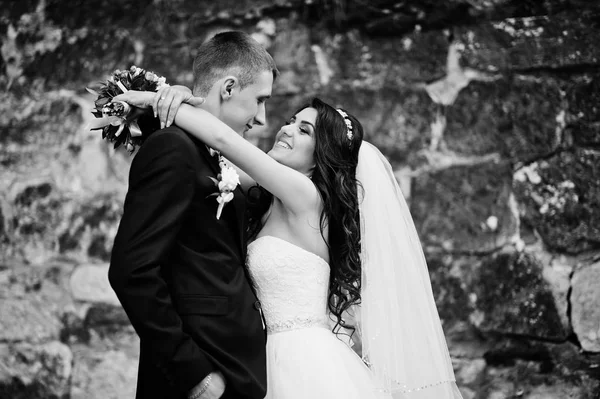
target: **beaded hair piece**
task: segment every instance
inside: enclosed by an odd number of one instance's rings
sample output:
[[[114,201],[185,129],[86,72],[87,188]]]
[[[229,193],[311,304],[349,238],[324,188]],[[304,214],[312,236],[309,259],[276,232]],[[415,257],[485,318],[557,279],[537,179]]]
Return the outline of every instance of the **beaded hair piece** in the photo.
[[[347,113],[340,109],[336,109],[337,112],[343,117],[347,127],[347,139],[351,141],[353,137],[353,131],[352,124],[349,118]]]

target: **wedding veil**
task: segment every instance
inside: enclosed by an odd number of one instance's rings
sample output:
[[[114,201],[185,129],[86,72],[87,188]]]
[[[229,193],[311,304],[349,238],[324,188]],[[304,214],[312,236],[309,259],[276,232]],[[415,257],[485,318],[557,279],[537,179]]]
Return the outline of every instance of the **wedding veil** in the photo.
[[[396,181],[390,164],[376,147],[363,141],[360,150],[356,175],[359,182],[359,196],[361,223],[362,298],[358,313],[357,331],[361,338],[363,360],[370,366],[379,389],[392,394],[397,399],[457,399],[462,397],[455,383],[454,374],[447,346],[434,300],[425,257],[407,204]]]

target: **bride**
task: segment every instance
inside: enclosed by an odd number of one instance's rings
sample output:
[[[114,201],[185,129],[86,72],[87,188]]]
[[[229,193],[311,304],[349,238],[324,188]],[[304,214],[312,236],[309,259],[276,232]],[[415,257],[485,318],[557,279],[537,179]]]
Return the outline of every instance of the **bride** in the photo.
[[[424,256],[410,213],[387,160],[373,145],[363,141],[363,129],[358,120],[342,109],[336,109],[318,99],[314,99],[292,116],[278,132],[272,149],[266,154],[245,140],[209,112],[186,104],[174,108],[175,124],[219,152],[239,170],[244,188],[259,184],[264,212],[254,219],[255,232],[248,245],[247,265],[261,304],[268,334],[267,345],[268,399],[343,398],[459,399],[461,395],[456,385],[452,366],[434,300]],[[114,98],[141,107],[156,103],[164,94],[131,91]],[[198,104],[197,97],[188,100]]]

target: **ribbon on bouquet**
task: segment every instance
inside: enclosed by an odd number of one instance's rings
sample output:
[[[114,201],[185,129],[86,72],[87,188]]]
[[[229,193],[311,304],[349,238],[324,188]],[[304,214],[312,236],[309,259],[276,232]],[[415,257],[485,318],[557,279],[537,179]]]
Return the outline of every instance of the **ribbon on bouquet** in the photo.
[[[142,136],[142,132],[138,124],[135,116],[131,117],[130,115],[133,110],[129,103],[118,101],[113,103],[115,103],[122,106],[122,111],[119,112],[119,115],[110,115],[103,110],[102,112],[104,116],[93,120],[86,125],[86,130],[94,130],[103,128],[110,125],[119,126],[114,136],[117,137],[121,134],[125,127],[129,129],[131,137],[138,137]],[[128,90],[118,79],[115,83],[125,94]],[[98,96],[98,93],[86,87],[86,90],[90,93]]]

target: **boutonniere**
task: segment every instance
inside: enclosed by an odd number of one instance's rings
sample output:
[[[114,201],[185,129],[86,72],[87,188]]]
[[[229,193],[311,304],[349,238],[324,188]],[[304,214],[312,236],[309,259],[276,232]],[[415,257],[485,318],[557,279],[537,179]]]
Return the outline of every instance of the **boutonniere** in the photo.
[[[219,219],[223,210],[224,206],[234,198],[234,191],[239,183],[240,185],[239,176],[236,170],[225,162],[224,158],[219,153],[219,160],[220,172],[216,179],[212,177],[209,177],[215,184],[218,188],[218,193],[211,194],[216,197],[216,199],[219,205],[217,209],[216,218]]]

